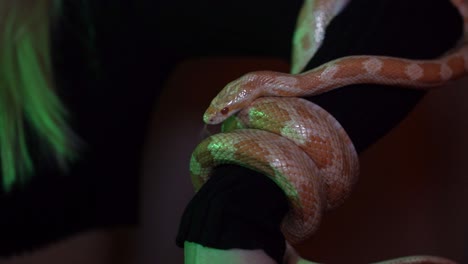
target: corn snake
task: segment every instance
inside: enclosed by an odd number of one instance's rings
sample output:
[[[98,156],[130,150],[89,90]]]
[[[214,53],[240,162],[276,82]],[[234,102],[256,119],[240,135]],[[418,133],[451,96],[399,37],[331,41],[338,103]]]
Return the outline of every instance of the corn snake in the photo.
[[[338,59],[306,72],[299,74],[305,64],[299,60],[308,61],[313,55],[323,37],[301,28],[311,27],[322,34],[327,23],[345,6],[347,1],[306,1],[299,17],[296,43],[293,55],[293,74],[263,71],[249,73],[227,85],[214,99],[204,115],[204,123],[213,124],[224,122],[224,133],[212,136],[201,143],[194,151],[191,162],[191,172],[195,188],[199,189],[208,178],[212,167],[224,163],[232,163],[248,167],[270,176],[286,192],[293,209],[283,221],[283,231],[288,241],[293,244],[298,243],[312,235],[318,226],[323,211],[340,205],[347,197],[357,179],[359,169],[358,158],[351,141],[337,121],[323,109],[307,101],[293,97],[317,95],[347,85],[361,83],[368,83],[394,85],[423,89],[439,86],[446,82],[464,76],[468,70],[468,47],[465,42],[467,29],[467,9],[465,1],[451,1],[461,13],[465,23],[465,35],[461,46],[441,58],[432,60],[410,60],[399,58],[372,56],[351,56]],[[417,260],[408,258],[390,263],[419,263],[424,260],[433,263],[452,263],[437,258],[432,261],[428,257]],[[315,45],[311,45],[311,41],[315,41]]]

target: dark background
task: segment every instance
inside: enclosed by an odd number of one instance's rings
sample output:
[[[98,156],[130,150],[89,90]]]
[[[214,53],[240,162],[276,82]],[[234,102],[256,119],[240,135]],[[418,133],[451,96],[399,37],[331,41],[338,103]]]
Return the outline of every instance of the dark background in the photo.
[[[0,195],[0,255],[4,257],[53,245],[64,239],[86,231],[125,228],[137,229],[139,222],[144,222],[142,238],[159,237],[161,230],[177,225],[180,208],[192,194],[187,188],[179,194],[171,195],[183,197],[170,223],[164,223],[164,214],[171,214],[176,206],[161,207],[164,211],[144,212],[154,207],[150,199],[156,196],[147,193],[161,192],[173,166],[184,168],[186,159],[175,160],[167,171],[146,169],[162,164],[144,156],[144,148],[151,148],[151,135],[166,135],[168,139],[177,134],[176,129],[197,130],[199,125],[176,128],[157,114],[157,98],[168,85],[167,76],[182,59],[218,55],[239,57],[254,56],[259,60],[273,57],[283,62],[269,62],[273,68],[284,69],[289,58],[291,37],[301,1],[250,1],[246,6],[238,2],[200,1],[183,1],[65,0],[65,10],[54,32],[54,60],[60,95],[71,113],[70,124],[83,141],[82,158],[72,166],[67,176],[61,173],[42,155],[36,155],[39,162],[38,172],[27,185],[15,188],[12,193]],[[459,194],[467,184],[462,159],[465,142],[462,135],[464,105],[458,92],[452,88],[451,93],[440,93],[425,105],[413,119],[381,144],[364,153],[362,181],[368,185],[361,185],[349,206],[329,217],[315,240],[301,248],[307,255],[320,261],[332,258],[335,253],[326,249],[335,248],[344,254],[351,255],[354,248],[345,243],[362,243],[364,248],[374,245],[382,237],[371,234],[378,233],[392,242],[398,241],[398,227],[403,227],[406,243],[400,244],[390,257],[427,251],[460,258],[464,241],[456,235],[467,231],[449,231],[442,227],[449,225],[460,227],[467,214]],[[191,98],[184,107],[168,95],[165,106],[181,124],[193,124],[187,118],[201,110],[190,106],[203,104]],[[232,74],[263,64],[249,62],[237,70],[227,67],[204,67],[221,83],[228,81]],[[397,210],[398,205],[421,208],[417,217],[407,218],[410,213]],[[146,254],[157,256],[166,245],[151,244],[144,250]],[[173,78],[189,86],[197,80],[183,74]],[[390,210],[372,210],[377,195]],[[398,20],[399,16],[376,4],[379,13]],[[404,226],[409,223],[414,226],[426,225],[413,234]],[[414,175],[431,175],[426,180],[421,176],[410,184],[405,179]],[[217,89],[194,85],[185,89],[189,91]],[[363,222],[366,216],[372,219],[357,228],[350,223]],[[404,46],[404,42],[390,36],[387,40]],[[389,193],[371,193],[375,188],[388,189]],[[397,243],[384,243],[375,246],[389,250],[389,246]],[[143,194],[139,192],[140,186],[158,184],[153,188],[142,188]],[[113,235],[98,243],[113,243]],[[167,255],[182,253],[179,249],[171,249]],[[449,126],[450,130],[439,128],[440,121]],[[418,240],[417,250],[407,250]],[[188,179],[188,174],[178,173],[178,177]],[[436,99],[445,96],[441,107]],[[395,223],[389,228],[378,223]],[[370,39],[373,33],[370,29],[365,35]],[[186,145],[196,144],[198,136]],[[444,107],[455,107],[452,112],[446,111]],[[361,125],[371,126],[375,119]],[[388,132],[387,128],[379,133],[379,137]],[[435,231],[435,235],[426,234],[429,229]],[[356,252],[365,260],[365,252]],[[404,6],[407,1],[393,1]],[[159,180],[148,180],[148,174]],[[406,162],[416,156],[416,162]],[[117,253],[124,250],[112,248]],[[358,5],[367,1],[357,0]],[[370,226],[368,233],[362,230]],[[154,246],[154,253],[148,250]],[[146,175],[141,183],[141,175]],[[455,177],[449,181],[445,177]],[[175,243],[165,242],[175,247]]]
[[[144,141],[154,105],[165,79],[176,63],[189,56],[214,55],[223,53],[227,55],[279,55],[286,60],[290,49],[290,37],[295,19],[293,15],[301,1],[284,6],[262,0],[252,4],[252,10],[262,9],[255,5],[270,5],[275,14],[285,7],[290,9],[287,16],[280,20],[266,12],[259,15],[234,2],[229,3],[210,1],[186,1],[182,4],[175,1],[136,1],[114,0],[110,1],[64,0],[64,11],[53,28],[53,56],[59,93],[70,113],[69,124],[83,142],[79,160],[70,167],[69,173],[61,173],[46,156],[36,149],[37,172],[28,183],[0,196],[0,234],[0,255],[4,256],[40,247],[85,230],[125,226],[134,226],[138,223],[140,166]],[[259,40],[268,42],[272,45],[258,45]],[[217,28],[218,20],[231,22],[222,24]],[[272,34],[273,30],[280,30],[278,35]],[[239,24],[235,27],[231,26],[233,21]],[[257,29],[249,29],[253,24]],[[208,27],[214,30],[202,30]],[[249,39],[245,40],[246,32]]]

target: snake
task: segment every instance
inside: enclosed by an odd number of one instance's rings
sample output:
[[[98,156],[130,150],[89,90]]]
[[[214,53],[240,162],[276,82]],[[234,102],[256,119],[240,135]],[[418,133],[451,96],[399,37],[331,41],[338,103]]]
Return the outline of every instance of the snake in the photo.
[[[209,178],[214,168],[222,164],[234,164],[246,167],[268,176],[284,191],[291,206],[280,227],[288,243],[292,245],[298,244],[311,237],[317,229],[324,212],[340,205],[348,198],[359,176],[359,158],[352,141],[338,121],[322,107],[300,97],[319,95],[351,84],[375,84],[399,86],[414,89],[431,89],[466,76],[468,71],[468,0],[450,0],[462,15],[464,34],[458,45],[439,58],[428,60],[414,60],[394,57],[362,55],[341,57],[302,73],[305,66],[319,48],[325,35],[326,28],[330,21],[345,8],[350,0],[305,0],[299,14],[294,39],[291,73],[268,71],[256,71],[248,73],[229,83],[216,95],[203,115],[203,121],[209,125],[222,124],[222,132],[203,139],[193,152],[190,161],[190,172],[193,186],[197,192]],[[381,263],[455,263],[447,259],[425,256],[413,256]]]

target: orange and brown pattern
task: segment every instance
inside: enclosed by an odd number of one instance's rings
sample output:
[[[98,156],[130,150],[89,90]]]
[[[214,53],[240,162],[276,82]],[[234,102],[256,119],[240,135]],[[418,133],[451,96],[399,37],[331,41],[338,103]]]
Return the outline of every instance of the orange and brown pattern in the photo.
[[[433,60],[412,60],[401,58],[378,56],[350,56],[337,59],[306,72],[297,74],[263,71],[249,73],[230,83],[214,98],[204,115],[204,121],[209,124],[217,124],[236,114],[236,122],[240,123],[234,131],[214,135],[203,142],[197,147],[192,156],[192,173],[196,189],[207,180],[212,167],[225,163],[241,165],[258,171],[272,178],[286,193],[292,208],[283,221],[282,230],[289,243],[296,244],[310,237],[317,229],[323,212],[342,204],[349,195],[359,173],[359,163],[357,154],[349,137],[339,123],[327,112],[313,103],[295,97],[316,95],[348,85],[365,83],[376,84],[395,85],[418,89],[426,89],[443,85],[449,81],[466,76],[468,71],[468,0],[453,0],[452,3],[457,7],[464,19],[465,33],[460,46],[444,56]],[[327,25],[330,21],[346,4],[346,0],[306,0],[300,14],[295,42],[293,73],[299,72],[312,56],[320,44]],[[445,259],[421,256],[398,259],[382,263],[453,263]]]

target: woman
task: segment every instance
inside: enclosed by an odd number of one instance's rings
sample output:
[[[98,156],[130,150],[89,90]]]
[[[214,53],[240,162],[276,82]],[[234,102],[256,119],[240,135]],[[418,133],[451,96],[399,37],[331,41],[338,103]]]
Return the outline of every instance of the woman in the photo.
[[[140,157],[146,128],[146,123],[156,91],[152,89],[132,90],[132,71],[134,63],[132,39],[123,37],[129,35],[128,22],[133,17],[133,6],[125,1],[106,3],[94,1],[68,1],[64,0],[16,1],[0,1],[0,125],[0,155],[3,184],[0,199],[1,221],[0,256],[5,257],[22,253],[27,250],[40,248],[80,232],[111,227],[135,227],[137,220],[137,193]]]
[[[1,93],[1,126],[3,130],[0,139],[3,189],[8,192],[13,186],[25,181],[34,171],[35,165],[31,156],[30,136],[34,135],[45,152],[59,164],[64,170],[77,151],[73,136],[66,121],[66,110],[56,93],[55,78],[51,60],[50,41],[51,22],[57,19],[60,9],[60,1],[42,0],[44,1],[0,1],[1,22],[0,20],[2,64],[1,71],[2,76]]]

